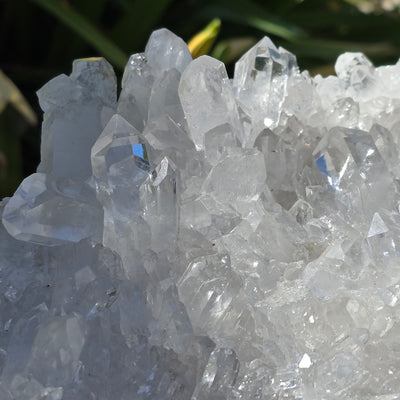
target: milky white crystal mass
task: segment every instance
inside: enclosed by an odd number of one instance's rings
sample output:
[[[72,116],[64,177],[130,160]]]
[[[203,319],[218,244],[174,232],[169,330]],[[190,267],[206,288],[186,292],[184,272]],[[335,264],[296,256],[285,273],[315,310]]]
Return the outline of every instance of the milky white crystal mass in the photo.
[[[236,64],[233,80],[229,80],[224,64],[207,56],[192,61],[186,43],[165,28],[152,33],[144,53],[132,55],[125,70],[118,99],[114,71],[103,58],[74,61],[72,75],[56,77],[37,92],[44,115],[39,171],[24,180],[13,196],[0,202],[0,400],[251,400],[288,399],[323,400],[391,400],[400,399],[400,160],[400,64],[376,68],[362,53],[345,53],[336,60],[336,76],[324,78],[299,71],[295,56],[264,38],[247,52]]]

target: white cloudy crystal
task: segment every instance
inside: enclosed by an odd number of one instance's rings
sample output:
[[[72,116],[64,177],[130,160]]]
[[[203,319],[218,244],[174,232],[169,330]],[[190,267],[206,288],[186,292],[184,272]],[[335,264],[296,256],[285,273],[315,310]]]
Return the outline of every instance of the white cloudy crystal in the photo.
[[[336,400],[394,400],[400,397],[400,159],[400,64],[376,68],[362,53],[344,53],[335,64],[337,76],[324,78],[299,71],[295,56],[264,38],[239,59],[231,81],[222,62],[206,56],[193,60],[184,41],[165,28],[152,33],[144,53],[132,55],[124,72],[121,92],[117,101],[115,74],[104,59],[75,60],[72,73],[54,78],[37,93],[45,116],[42,129],[42,159],[37,172],[24,180],[13,196],[0,202],[0,400],[267,400],[273,399]]]

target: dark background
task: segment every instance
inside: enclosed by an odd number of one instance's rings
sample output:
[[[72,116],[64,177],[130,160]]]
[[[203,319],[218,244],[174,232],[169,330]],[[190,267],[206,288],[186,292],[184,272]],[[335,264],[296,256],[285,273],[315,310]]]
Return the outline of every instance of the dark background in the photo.
[[[331,74],[336,57],[344,51],[363,51],[377,65],[396,62],[400,54],[400,14],[396,0],[377,1],[365,0],[273,0],[269,1],[249,0],[0,0],[0,69],[21,92],[36,116],[37,122],[30,121],[10,103],[2,109],[1,105],[7,102],[0,82],[0,198],[11,195],[24,177],[34,172],[39,161],[41,112],[35,94],[38,89],[53,77],[61,73],[70,74],[72,61],[77,58],[93,56],[104,56],[112,63],[119,77],[129,54],[143,51],[149,34],[156,28],[166,27],[188,41],[201,30],[214,18],[221,19],[221,27],[217,38],[209,53],[225,62],[229,73],[232,74],[234,62],[249,46],[265,35],[269,35],[274,42],[296,54],[301,69],[309,69],[311,73]]]

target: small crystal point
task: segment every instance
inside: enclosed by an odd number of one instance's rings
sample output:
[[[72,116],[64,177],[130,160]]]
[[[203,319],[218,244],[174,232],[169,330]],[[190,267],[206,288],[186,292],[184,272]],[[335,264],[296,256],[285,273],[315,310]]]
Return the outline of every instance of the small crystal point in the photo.
[[[62,74],[48,81],[42,88],[37,91],[37,94],[39,101],[40,106],[45,113],[59,107],[63,107],[71,101],[78,101],[82,94],[81,88],[74,84],[74,82],[68,75]]]
[[[122,81],[122,89],[118,101],[117,108],[117,112],[133,125],[137,130],[142,130],[148,118],[148,106],[151,93],[151,89],[155,78],[149,65],[145,53],[138,53],[131,56],[124,70]]]
[[[312,364],[310,356],[306,353],[305,353],[299,363],[299,368],[302,369],[306,369],[310,368]]]
[[[224,348],[220,348],[213,351],[210,356],[209,360],[203,374],[201,381],[195,389],[193,396],[193,400],[203,400],[215,397],[216,398],[221,398],[224,394],[227,395],[231,390],[231,388],[235,381],[238,374],[240,364],[235,353],[232,349]]]
[[[91,153],[93,176],[105,182],[107,181],[107,172],[112,164],[121,160],[122,158],[131,156],[133,153],[133,146],[139,144],[139,140],[138,137],[139,133],[131,124],[118,114],[114,114],[111,118],[92,148]]]
[[[261,186],[265,183],[266,175],[264,157],[260,152],[249,152],[249,154],[238,156],[233,155],[225,158],[214,167],[204,182],[203,188],[207,193],[211,193],[216,200],[222,203],[235,204],[238,200],[245,201],[249,201],[258,195]],[[238,177],[244,177],[240,181],[240,185],[238,182]]]
[[[79,241],[86,238],[91,238],[95,241],[99,240],[102,228],[102,210],[95,200],[94,194],[86,184],[78,183],[67,180],[49,178],[45,174],[37,173],[25,179],[12,197],[5,206],[2,218],[3,224],[10,234],[17,239],[50,246]]]
[[[368,232],[367,237],[371,237],[383,234],[388,232],[390,230],[389,229],[383,220],[378,212],[374,213],[372,221]]]
[[[149,101],[149,107],[148,116],[149,120],[156,118],[162,115],[167,115],[177,123],[181,125],[185,125],[185,118],[178,92],[178,88],[181,76],[178,70],[174,68],[166,71],[155,81]]]
[[[166,156],[149,176],[142,184],[139,190],[141,201],[143,205],[143,218],[150,226],[152,233],[152,248],[157,251],[170,250],[174,248],[177,237],[178,225],[178,215],[177,202],[179,185],[177,181],[176,167]]]
[[[329,247],[329,248],[325,255],[328,258],[332,259],[336,259],[344,261],[345,257],[345,254],[341,245],[341,243],[336,243]]]
[[[89,96],[97,97],[102,100],[105,104],[114,106],[117,100],[117,80],[113,68],[110,63],[103,58],[99,57],[97,58],[87,58],[75,60],[73,63],[73,69],[70,78],[80,86],[88,89]]]
[[[364,54],[355,52],[355,53],[348,52],[339,56],[335,64],[335,70],[337,75],[347,86],[354,85],[358,88],[362,88],[369,84],[373,79],[373,65],[371,62]]]

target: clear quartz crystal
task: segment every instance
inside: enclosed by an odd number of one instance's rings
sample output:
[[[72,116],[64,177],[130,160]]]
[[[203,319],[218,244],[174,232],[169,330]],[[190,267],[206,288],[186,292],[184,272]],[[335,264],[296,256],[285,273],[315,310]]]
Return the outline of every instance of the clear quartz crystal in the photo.
[[[336,76],[324,78],[299,71],[295,56],[264,38],[239,59],[231,81],[222,62],[206,56],[193,60],[183,40],[164,28],[151,34],[144,52],[131,56],[125,69],[118,101],[115,75],[110,65],[102,58],[76,60],[71,74],[54,78],[37,92],[44,115],[39,171],[24,180],[11,198],[0,200],[0,400],[223,400],[310,399],[396,400],[400,393],[400,193],[399,147],[400,143],[400,64],[375,68],[362,53],[344,53],[335,63]]]
[[[102,228],[101,219],[104,212],[95,199],[95,194],[91,188],[84,183],[76,183],[70,180],[61,178],[50,178],[41,173],[36,173],[25,179],[5,207],[3,215],[3,223],[6,228],[15,238],[51,246],[71,242],[77,242],[86,238],[92,238],[96,241],[101,234]]]
[[[187,46],[183,40],[167,29],[164,28],[154,31],[151,35],[146,46],[145,52],[147,59],[153,70],[156,76],[161,74],[171,69],[175,69],[182,73],[192,59],[190,52]]]
[[[262,122],[267,128],[275,127],[278,123],[282,105],[285,96],[287,80],[290,75],[298,73],[296,60],[294,56],[282,48],[278,50],[269,38],[265,37],[241,57],[241,58],[236,64],[233,85],[236,96],[238,102],[251,117],[253,123]],[[251,141],[248,145],[252,145]],[[255,139],[255,137],[249,139]]]
[[[156,252],[160,252],[164,250],[173,250],[175,245],[178,228],[178,220],[177,197],[179,197],[179,186],[176,168],[170,160],[166,157],[161,160],[159,165],[150,173],[148,177],[142,184],[139,190],[142,207],[143,218],[152,228],[151,248]]]
[[[182,76],[179,87],[179,94],[189,129],[189,134],[197,149],[200,150],[204,149],[204,136],[207,131],[225,123],[228,123],[238,139],[242,141],[242,131],[239,121],[239,116],[237,107],[230,82],[228,78],[224,64],[208,56],[202,56],[195,60],[187,67]]]

